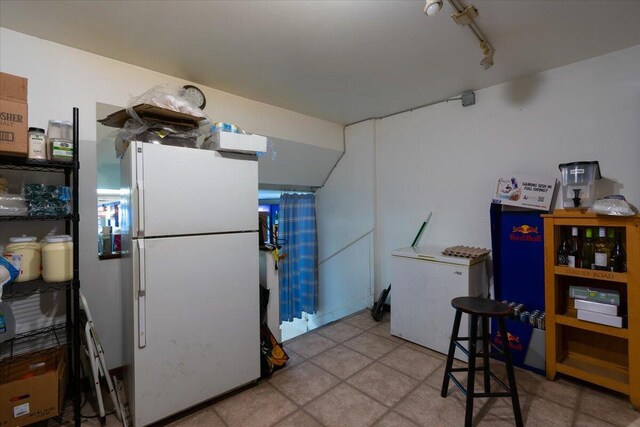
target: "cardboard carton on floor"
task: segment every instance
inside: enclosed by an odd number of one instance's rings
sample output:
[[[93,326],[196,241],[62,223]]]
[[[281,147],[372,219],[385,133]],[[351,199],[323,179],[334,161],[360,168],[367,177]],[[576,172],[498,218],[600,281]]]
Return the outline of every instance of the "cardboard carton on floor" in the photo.
[[[0,72],[0,154],[15,156],[26,156],[28,152],[28,115],[27,92],[27,79],[22,77]]]
[[[0,426],[16,427],[29,424],[56,416],[60,413],[64,396],[65,386],[65,351],[64,346],[44,351],[40,351],[32,355],[20,356],[8,361],[3,360],[0,364]]]

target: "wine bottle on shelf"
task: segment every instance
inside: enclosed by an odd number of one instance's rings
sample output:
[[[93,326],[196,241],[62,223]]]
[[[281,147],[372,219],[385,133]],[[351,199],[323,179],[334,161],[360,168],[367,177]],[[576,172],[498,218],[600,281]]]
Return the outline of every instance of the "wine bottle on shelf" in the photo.
[[[595,243],[594,263],[596,270],[609,270],[609,261],[611,249],[608,240],[606,236],[606,231],[605,227],[599,227],[598,234],[598,238]]]
[[[615,242],[611,251],[610,260],[610,267],[611,271],[616,272],[626,272],[626,255],[624,247],[621,241],[621,234],[618,232],[616,236]]]
[[[568,267],[575,268],[581,266],[581,258],[582,244],[581,240],[579,236],[578,227],[572,227],[571,238],[569,242],[569,250],[567,258],[567,263]]]
[[[588,227],[585,231],[585,240],[582,249],[582,258],[581,262],[582,264],[582,268],[591,269],[595,269],[594,261],[595,245],[594,243],[592,229]]]
[[[558,248],[557,257],[557,265],[568,265],[568,257],[570,248],[569,243],[566,234],[563,229],[561,233],[561,240]]]

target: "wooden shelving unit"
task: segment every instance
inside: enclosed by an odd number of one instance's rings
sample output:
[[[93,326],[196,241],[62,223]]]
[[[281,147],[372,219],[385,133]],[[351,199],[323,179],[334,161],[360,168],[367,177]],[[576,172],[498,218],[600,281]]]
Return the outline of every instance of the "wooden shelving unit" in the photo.
[[[560,373],[599,385],[628,395],[634,408],[640,410],[640,215],[628,217],[604,216],[588,213],[584,210],[557,210],[554,214],[544,215],[545,249],[545,304],[547,308],[546,357],[546,374],[548,379],[553,380]],[[560,266],[556,266],[556,251],[560,240],[561,230],[570,226],[589,227],[611,227],[623,232],[627,257],[627,272],[618,273]],[[620,328],[579,320],[568,293],[569,285],[586,286],[616,290],[621,294],[621,312],[627,315],[626,327]]]

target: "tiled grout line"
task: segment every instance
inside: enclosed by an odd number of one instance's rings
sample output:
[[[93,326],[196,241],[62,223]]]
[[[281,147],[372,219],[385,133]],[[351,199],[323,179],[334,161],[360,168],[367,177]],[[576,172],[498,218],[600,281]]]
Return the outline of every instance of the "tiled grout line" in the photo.
[[[417,380],[411,376],[406,374],[391,366],[386,365],[378,361],[382,358],[401,347],[405,347],[413,351],[419,351],[407,346],[409,342],[399,343],[389,340],[383,336],[372,333],[371,334],[380,338],[398,345],[387,352],[381,355],[377,358],[373,358],[369,355],[352,348],[345,346],[348,349],[366,357],[372,361],[349,376],[343,379],[337,377],[316,364],[312,359],[331,349],[328,349],[310,358],[305,360],[322,370],[339,379],[339,381],[336,385],[328,389],[310,401],[303,405],[302,409],[317,399],[318,399],[343,383],[377,402],[387,409],[379,418],[375,419],[371,425],[374,425],[390,413],[394,411],[396,407],[402,402],[402,399],[393,405],[389,406],[385,403],[372,396],[365,391],[359,389],[348,383],[348,380],[375,363],[379,363],[398,373],[408,377],[417,381],[417,385],[404,394],[403,398],[413,393],[421,386],[444,365],[444,361],[436,367],[432,373],[428,375],[423,381]],[[372,327],[338,344],[343,346],[345,342],[355,338],[367,332],[376,326]],[[315,418],[305,410],[310,417],[321,424],[324,424]],[[405,416],[400,414],[400,416],[415,423],[415,421],[410,419]],[[425,353],[421,353],[430,357],[434,357]]]
[[[374,425],[390,413],[394,412],[396,407],[403,401],[401,400],[394,405],[388,406],[374,397],[369,395],[366,391],[362,391],[351,385],[347,381],[375,362],[382,363],[378,361],[388,354],[402,347],[425,354],[431,357],[435,357],[426,352],[422,352],[410,346],[410,342],[405,340],[405,343],[398,343],[390,340],[384,336],[369,331],[377,326],[374,326],[364,329],[358,326],[340,320],[319,328],[321,329],[335,323],[342,322],[362,330],[360,333],[341,342],[337,342],[325,335],[318,334],[337,344],[309,358],[306,358],[296,353],[303,361],[301,364],[307,361],[327,373],[335,377],[334,375],[312,361],[312,359],[334,348],[338,345],[342,345],[346,342],[368,332],[374,335],[398,345],[389,351],[379,357],[374,359],[370,355],[346,346],[345,347],[372,360],[372,362],[366,365],[346,378],[342,379],[338,378],[338,383],[302,406],[298,405],[294,402],[293,403],[308,416],[320,424],[324,424],[311,415],[305,408],[308,405],[317,399],[328,393],[336,387],[343,383],[363,393],[363,394],[387,408],[386,412],[373,422]],[[405,394],[404,397],[408,396],[421,386],[425,385],[439,392],[440,388],[428,383],[429,379],[441,369],[445,362],[443,362],[435,368],[432,373],[419,382],[417,386]],[[578,415],[580,414],[579,407],[583,391],[583,387],[578,385],[578,400],[576,406],[573,410],[572,427],[576,424]],[[534,393],[526,393],[532,398],[538,398],[555,403],[544,396]],[[486,405],[490,404],[492,399],[484,403],[480,413],[487,412],[492,408],[483,411]],[[300,339],[307,334],[304,334],[287,343]],[[384,365],[395,371],[401,372],[392,366]],[[274,386],[271,386],[281,394],[285,395]],[[285,417],[283,419],[293,414],[293,412]],[[495,404],[497,398],[493,398]],[[404,418],[409,419],[405,416],[400,414]],[[282,419],[276,422],[282,422]],[[407,374],[400,372],[404,375],[408,375]],[[285,396],[290,401],[292,400]],[[564,408],[569,408],[563,405]],[[598,417],[593,417],[599,419]],[[379,323],[383,324],[384,322]],[[410,419],[413,422],[415,421]]]
[[[319,369],[337,379],[339,381],[333,386],[303,405],[299,405],[274,385],[268,384],[287,400],[294,404],[297,410],[286,415],[281,419],[275,421],[273,425],[277,424],[293,414],[298,410],[303,412],[312,419],[322,425],[323,423],[306,410],[306,406],[323,396],[342,384],[344,384],[362,393],[373,400],[381,404],[387,409],[380,417],[373,421],[372,426],[394,411],[397,406],[402,403],[403,399],[410,395],[423,385],[425,385],[439,392],[440,389],[428,383],[429,379],[437,373],[445,363],[444,361],[440,364],[428,375],[422,381],[418,381],[417,385],[406,393],[403,398],[395,404],[390,406],[372,396],[365,391],[359,389],[348,383],[348,380],[373,364],[377,362],[382,358],[401,347],[419,352],[419,351],[409,346],[410,342],[399,343],[392,341],[381,335],[376,334],[369,331],[377,326],[373,326],[367,329],[363,329],[359,326],[344,322],[348,325],[361,329],[361,332],[341,342],[336,341],[327,336],[322,334],[319,330],[342,321],[337,321],[319,328],[315,331],[310,331],[332,341],[334,345],[308,358],[304,357],[298,353],[291,351],[301,358],[302,362],[290,369],[294,369],[307,361]],[[347,377],[343,379],[340,378],[315,363],[312,359],[338,346],[342,345],[352,351],[371,359],[371,362],[364,366]],[[374,359],[371,355],[346,346],[344,343],[366,333],[369,333],[387,341],[397,344],[394,348]],[[478,415],[483,412],[488,413],[497,399],[493,398],[484,403]],[[383,365],[403,375],[406,375],[414,380],[415,378],[400,371],[392,366],[384,364]],[[286,343],[289,343],[303,339],[306,334],[303,334]],[[577,418],[577,407],[574,411],[574,425]],[[412,422],[416,422],[401,414],[399,415],[404,418],[408,419]],[[531,397],[540,397],[545,399],[532,393]],[[431,357],[427,352],[421,353]],[[487,405],[491,405],[486,411]],[[220,417],[225,424],[227,423]]]
[[[322,425],[324,425],[321,421],[317,419],[308,412],[305,407],[323,396],[342,384],[345,384],[353,389],[363,393],[366,396],[379,403],[388,410],[372,423],[372,425],[381,420],[384,416],[388,415],[391,410],[387,405],[366,393],[361,391],[347,382],[347,380],[351,378],[374,363],[381,358],[403,345],[401,344],[395,347],[388,352],[381,355],[378,359],[374,359],[369,355],[344,345],[345,342],[367,333],[369,329],[371,329],[376,326],[367,329],[363,329],[357,326],[344,322],[344,323],[362,330],[360,333],[342,342],[337,343],[337,345],[331,347],[309,358],[303,358],[305,362],[309,362],[323,371],[338,379],[338,382],[333,386],[303,405],[298,407],[306,413],[312,419]],[[349,376],[343,379],[340,378],[313,362],[312,359],[336,347],[338,345],[342,345],[348,349],[366,357],[372,361]],[[376,334],[371,334],[385,340],[387,339]],[[319,334],[320,335],[332,341],[329,337]],[[390,367],[392,369],[398,372],[398,370]],[[413,389],[409,392],[411,393],[416,389]],[[328,325],[322,326],[327,328]],[[392,342],[394,341],[386,340]],[[337,321],[336,323],[341,321]],[[296,353],[301,357],[298,353]]]
[[[350,384],[347,381],[376,362],[381,363],[380,360],[390,353],[402,347],[412,350],[436,359],[439,359],[428,352],[423,352],[413,347],[413,345],[410,341],[402,340],[405,342],[400,343],[390,340],[385,336],[371,332],[377,325],[364,329],[360,326],[353,325],[341,319],[326,325],[324,325],[316,330],[301,335],[290,340],[282,345],[286,345],[302,339],[312,333],[317,333],[324,338],[329,339],[334,345],[308,358],[301,355],[292,350],[288,350],[298,356],[302,361],[298,364],[288,369],[294,369],[306,362],[309,362],[322,371],[338,379],[338,382],[333,386],[303,405],[299,405],[276,387],[272,384],[268,383],[270,387],[287,400],[293,404],[296,409],[275,421],[272,425],[279,423],[299,411],[320,424],[325,425],[306,410],[306,406],[320,398],[342,384],[345,384],[377,402],[387,409],[381,416],[372,422],[372,426],[388,415],[394,412],[399,416],[412,422],[417,423],[414,420],[396,411],[396,407],[402,403],[406,397],[410,395],[423,385],[439,392],[440,388],[428,383],[429,381],[441,369],[445,362],[444,360],[428,375],[413,388],[405,394],[396,404],[389,406],[374,397]],[[313,359],[348,341],[360,336],[365,333],[369,333],[380,338],[396,344],[394,348],[376,358],[371,357],[371,355],[346,346],[347,349],[364,356],[372,361],[356,371],[346,378],[342,379],[329,372],[314,362]],[[339,323],[343,323],[361,330],[359,333],[343,341],[339,342],[318,332],[326,327]],[[592,417],[591,415],[583,413],[579,410],[585,387],[577,384],[578,394],[577,402],[573,410],[571,426],[575,427],[577,423],[578,417],[582,414]],[[477,415],[489,413],[497,398],[492,398],[484,403]],[[532,398],[539,398],[546,401],[556,403],[558,403],[545,397],[545,395],[535,393],[526,393]],[[217,410],[211,405],[215,413],[224,425],[228,427],[228,424]],[[383,365],[393,370],[409,377],[415,380],[414,377],[398,370],[392,366],[384,364]],[[601,420],[600,416],[592,418]],[[279,372],[286,372],[286,368]],[[380,325],[386,323],[380,321]],[[560,405],[566,408],[571,407]],[[606,419],[601,421],[609,422]],[[487,405],[490,405],[486,411]],[[493,404],[490,400],[494,400]],[[524,418],[528,418],[528,414]]]
[[[579,410],[581,403],[583,393],[583,389],[584,388],[580,387],[578,392],[578,396],[576,402],[576,407],[575,405],[572,421],[571,426],[574,427],[576,426],[578,417],[580,411]]]
[[[380,417],[373,421],[372,426],[394,411],[397,406],[403,401],[401,400],[391,406],[387,406],[387,404],[368,394],[366,391],[360,390],[347,382],[351,378],[374,363],[379,362],[380,359],[391,352],[403,346],[414,351],[418,351],[405,344],[409,344],[407,342],[397,346],[377,359],[373,359],[368,355],[346,347],[355,352],[361,354],[372,360],[372,361],[345,379],[336,378],[339,380],[337,384],[322,393],[304,405],[301,406],[292,401],[294,404],[308,416],[320,424],[324,424],[317,419],[304,408],[317,399],[328,393],[336,387],[343,383],[361,392],[368,397],[384,406],[387,410]],[[440,389],[428,383],[428,380],[439,371],[445,362],[443,361],[426,377],[421,381],[412,389],[405,394],[404,397],[408,396],[423,385],[425,385],[439,392]],[[328,349],[309,358],[305,358],[299,355],[305,361],[300,364],[308,361],[321,370],[335,377],[334,375],[312,361],[312,359],[336,346],[333,346]],[[483,407],[477,415],[489,412],[497,400],[494,398],[489,400],[483,404]],[[385,365],[391,369],[404,375],[408,375],[403,373],[391,366]],[[274,423],[276,424],[294,413],[295,411]],[[577,408],[574,413],[574,424],[577,417]],[[285,395],[278,388],[272,385],[280,394]],[[401,414],[399,415],[404,418],[408,419],[412,422],[416,422]],[[532,393],[530,397],[542,397]],[[352,339],[361,334],[359,334],[349,339]],[[286,395],[287,400],[291,401]],[[344,343],[337,343],[339,345]]]

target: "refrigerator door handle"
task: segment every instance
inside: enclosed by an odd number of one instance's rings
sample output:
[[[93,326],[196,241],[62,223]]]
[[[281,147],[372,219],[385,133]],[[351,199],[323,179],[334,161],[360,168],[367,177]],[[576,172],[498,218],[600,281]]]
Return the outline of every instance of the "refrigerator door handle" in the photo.
[[[142,143],[138,143],[136,146],[136,177],[137,199],[136,205],[138,214],[137,235],[139,237],[144,237],[144,217],[145,219],[144,210],[144,180],[143,157],[143,152]]]
[[[138,296],[138,347],[143,349],[146,345],[146,285],[145,270],[146,272],[145,263],[145,248],[143,239],[137,241],[139,255]]]
[[[138,228],[137,226],[138,237],[144,237],[144,183],[142,180],[138,180],[136,184],[138,196],[137,206],[138,216]]]

